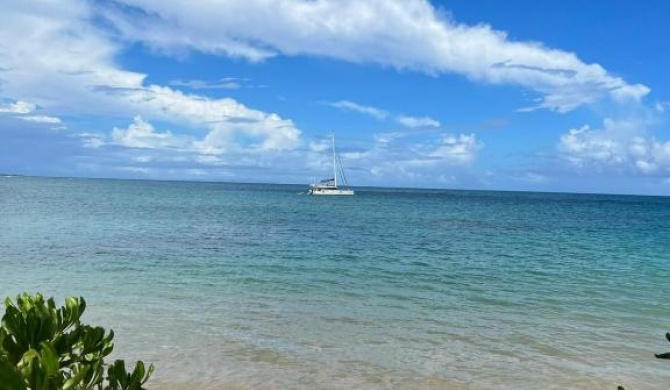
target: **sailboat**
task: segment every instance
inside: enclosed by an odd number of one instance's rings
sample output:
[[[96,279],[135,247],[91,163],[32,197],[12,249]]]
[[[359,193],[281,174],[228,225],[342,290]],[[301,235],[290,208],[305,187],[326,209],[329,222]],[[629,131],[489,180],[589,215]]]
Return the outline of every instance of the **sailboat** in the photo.
[[[315,183],[310,184],[308,192],[309,195],[322,196],[349,196],[354,195],[354,191],[347,188],[348,184],[342,168],[341,162],[338,157],[335,150],[335,136],[332,132],[332,153],[333,177],[329,179],[325,179]],[[346,187],[338,187],[338,172],[341,179],[341,181]]]

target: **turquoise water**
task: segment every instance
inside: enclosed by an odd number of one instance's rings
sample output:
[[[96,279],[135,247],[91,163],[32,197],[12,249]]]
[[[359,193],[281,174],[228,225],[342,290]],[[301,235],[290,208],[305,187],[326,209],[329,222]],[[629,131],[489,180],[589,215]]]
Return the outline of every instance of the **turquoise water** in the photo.
[[[53,296],[83,295],[88,301],[87,321],[115,329],[117,358],[150,360],[158,366],[153,389],[167,384],[244,389],[612,389],[621,382],[633,389],[670,388],[670,362],[653,358],[653,354],[670,350],[663,336],[670,328],[670,198],[650,197],[466,191],[359,189],[354,197],[308,197],[301,186],[38,178],[0,178],[0,296],[11,296],[23,291],[40,291]]]

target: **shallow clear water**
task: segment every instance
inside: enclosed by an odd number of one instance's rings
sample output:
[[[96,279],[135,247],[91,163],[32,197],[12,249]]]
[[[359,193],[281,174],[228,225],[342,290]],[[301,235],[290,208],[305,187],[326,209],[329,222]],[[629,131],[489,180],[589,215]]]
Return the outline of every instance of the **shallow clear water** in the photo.
[[[501,192],[359,189],[354,197],[312,197],[301,195],[302,186],[32,178],[0,178],[0,296],[12,296],[22,291],[39,292],[58,297],[84,295],[89,305],[85,320],[116,330],[116,357],[154,362],[158,372],[152,383],[271,389],[525,389],[555,388],[614,389],[619,382],[638,390],[670,387],[670,363],[652,356],[670,349],[663,336],[670,328],[670,198]]]

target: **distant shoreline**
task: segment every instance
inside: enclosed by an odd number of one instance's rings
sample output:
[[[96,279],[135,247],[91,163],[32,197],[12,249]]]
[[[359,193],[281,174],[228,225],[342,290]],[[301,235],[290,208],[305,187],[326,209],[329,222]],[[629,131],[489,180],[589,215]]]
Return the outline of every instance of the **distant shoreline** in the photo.
[[[486,193],[498,192],[502,193],[539,194],[589,196],[620,196],[641,197],[664,198],[670,197],[670,194],[651,194],[629,193],[585,192],[557,191],[510,190],[509,189],[477,188],[436,188],[414,187],[375,186],[365,185],[350,186],[350,188],[361,191],[371,190],[402,191],[431,191],[440,192],[444,191]],[[18,177],[50,179],[87,180],[109,180],[142,182],[189,183],[218,184],[253,185],[299,186],[307,187],[309,184],[309,179],[304,182],[296,183],[262,182],[230,181],[180,179],[139,177],[99,177],[77,176],[53,176],[24,174],[0,173],[0,178]]]

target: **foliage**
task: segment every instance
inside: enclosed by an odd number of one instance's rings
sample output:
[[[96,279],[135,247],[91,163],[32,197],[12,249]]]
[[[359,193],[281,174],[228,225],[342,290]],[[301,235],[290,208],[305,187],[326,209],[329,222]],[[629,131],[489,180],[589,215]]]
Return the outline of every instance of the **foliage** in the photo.
[[[112,364],[106,364],[104,360],[113,350],[113,330],[108,333],[102,328],[82,324],[81,319],[86,307],[84,298],[66,298],[64,307],[57,308],[52,297],[46,301],[40,293],[34,296],[25,293],[18,296],[15,302],[8,298],[4,301],[6,308],[0,327],[0,390],[143,390],[142,386],[149,378],[153,371],[153,364],[146,370],[143,362],[138,361],[131,373],[127,373],[124,361],[118,359]]]
[[[664,359],[670,359],[670,353],[663,353],[661,354],[657,354],[653,355],[657,358]],[[665,334],[666,338],[670,343],[670,332],[669,332]],[[626,390],[625,387],[621,386],[619,386],[618,385],[617,390]]]
[[[670,359],[670,351],[669,353],[655,354],[656,359],[657,358],[666,359]],[[666,338],[670,343],[670,332],[668,333],[666,333]]]

